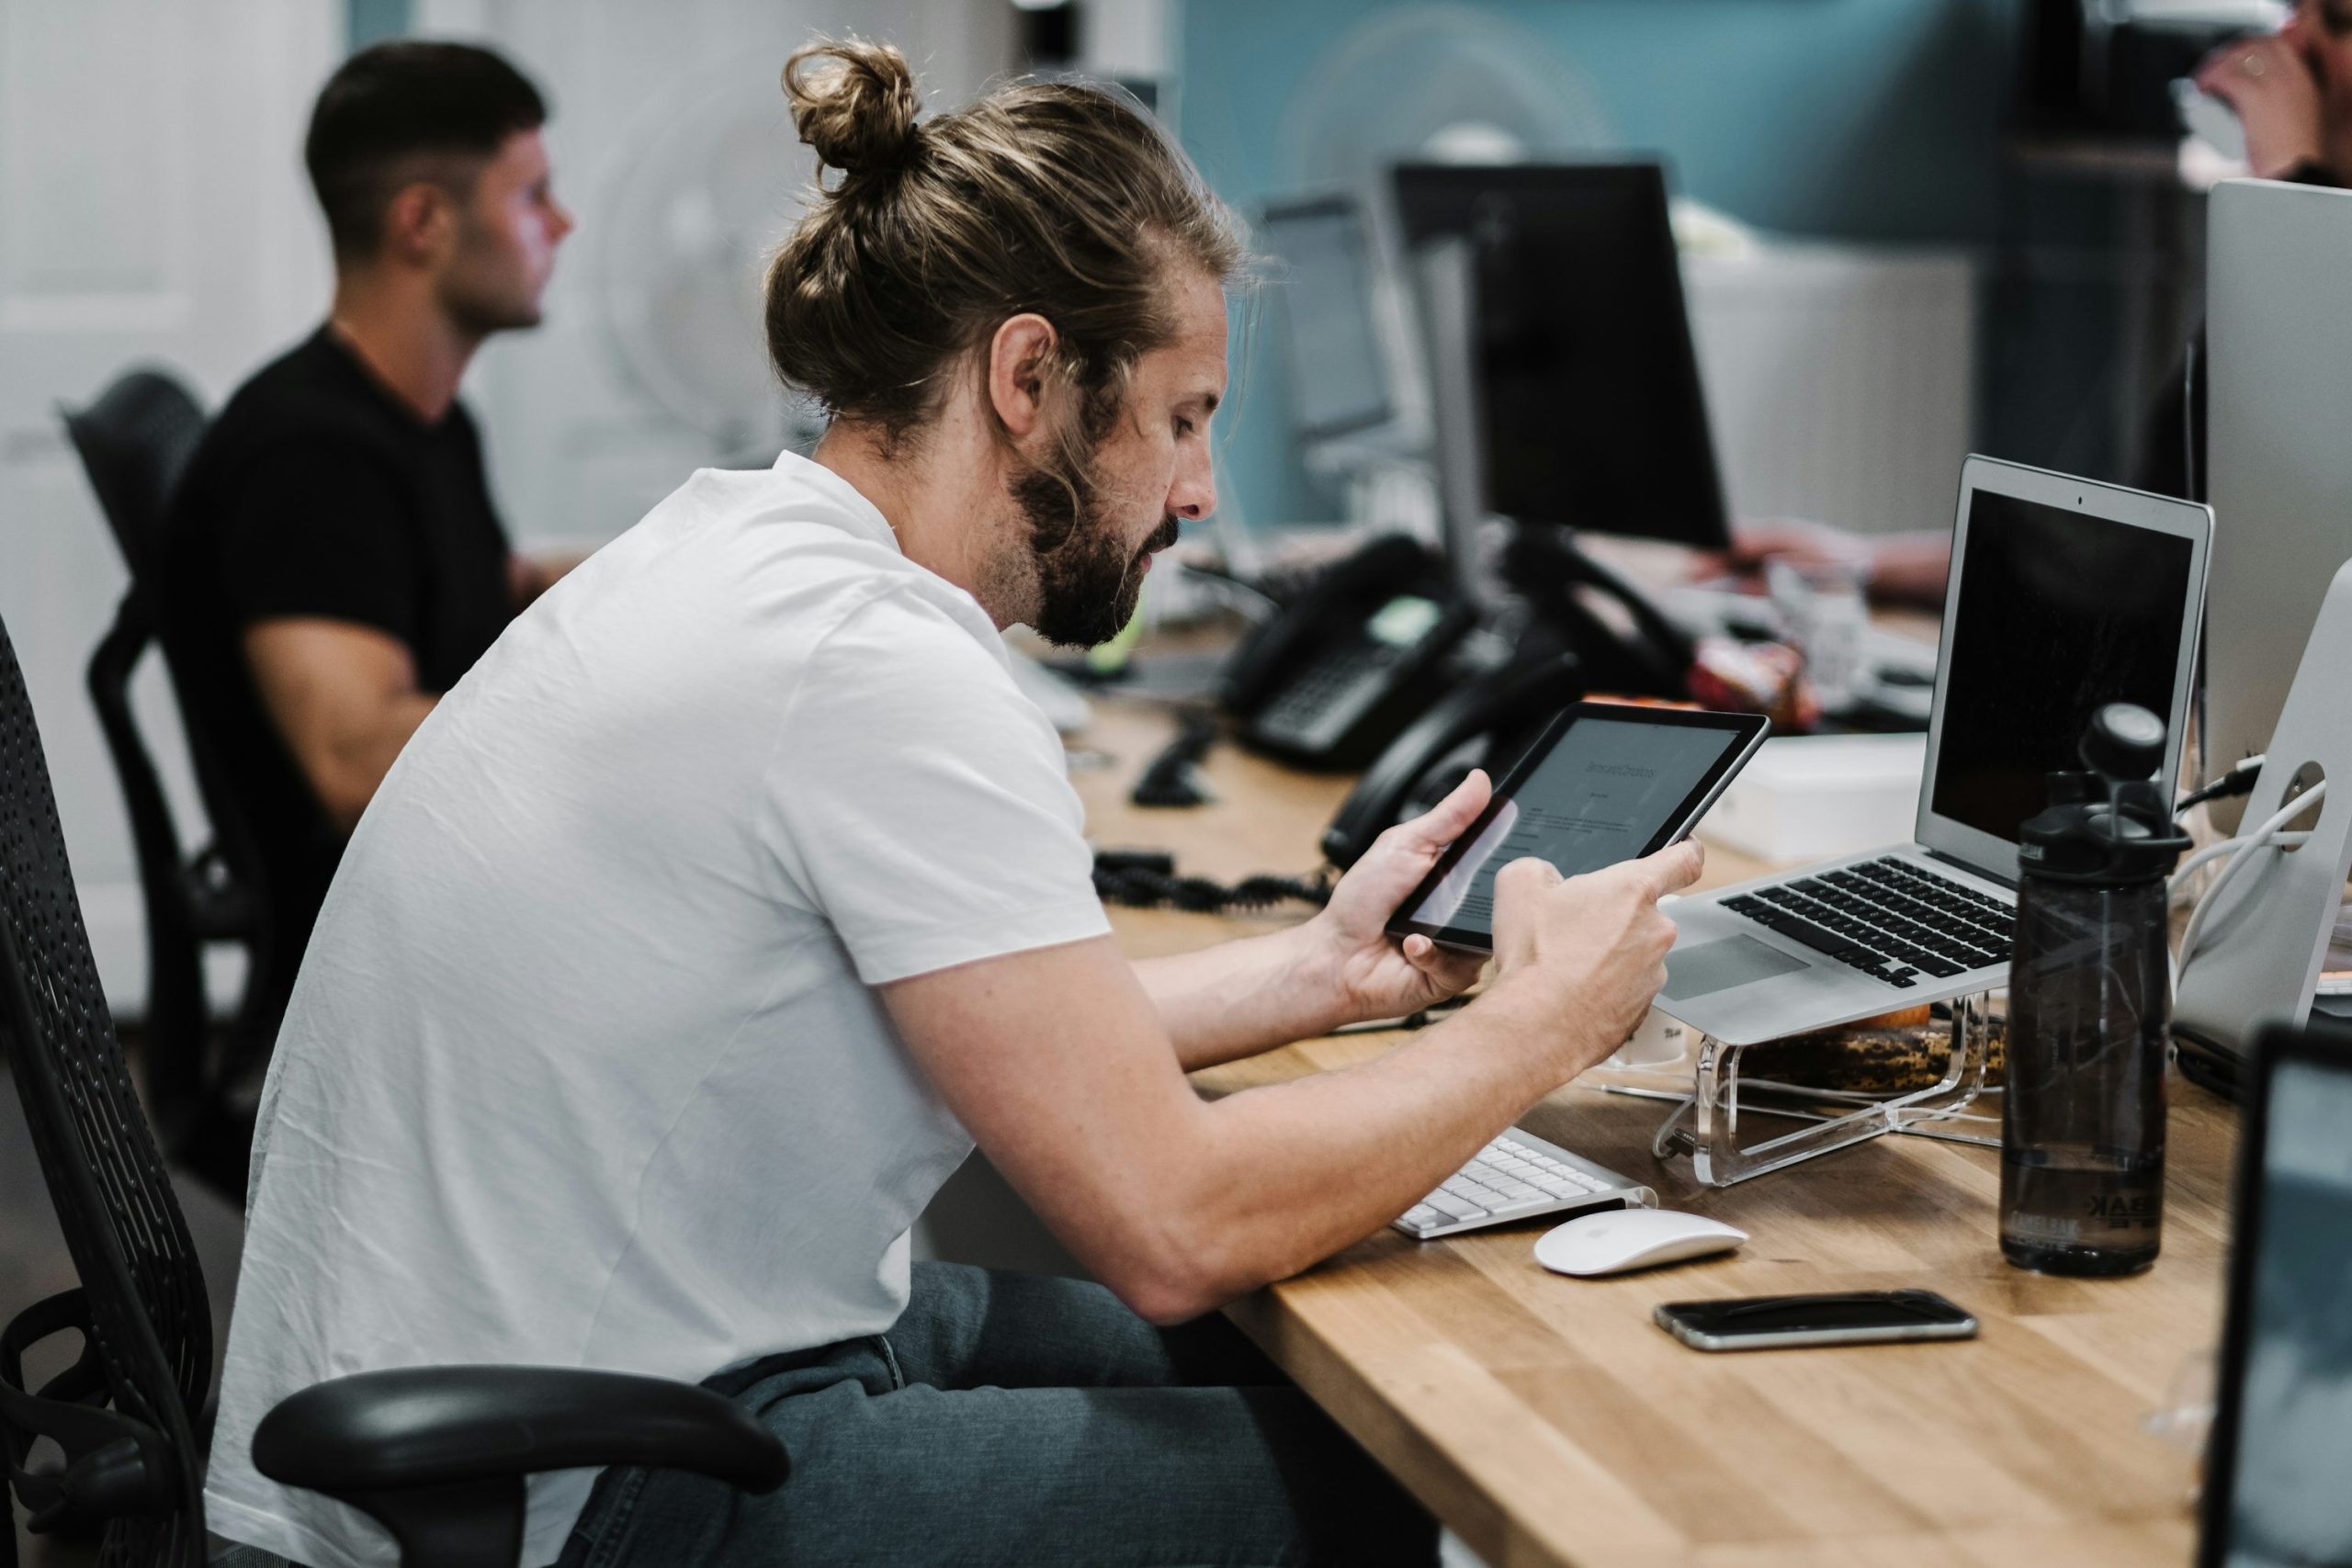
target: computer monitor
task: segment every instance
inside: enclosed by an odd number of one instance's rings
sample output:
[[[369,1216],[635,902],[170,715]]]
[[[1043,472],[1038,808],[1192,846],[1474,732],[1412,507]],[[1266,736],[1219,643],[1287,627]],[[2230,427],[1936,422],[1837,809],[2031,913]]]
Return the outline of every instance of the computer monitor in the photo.
[[[1376,254],[1366,216],[1354,197],[1335,194],[1270,204],[1261,217],[1265,247],[1287,270],[1282,302],[1296,434],[1312,444],[1375,428],[1393,422],[1396,409],[1380,322]]]
[[[2352,1121],[2352,1032],[2316,1028],[2268,1031],[2259,1051],[2242,1149],[2235,1229],[2213,1426],[2206,1457],[2199,1568],[2271,1568],[2352,1562],[2352,1145],[2343,1134]]]
[[[1726,512],[1685,305],[1660,165],[1643,164],[1402,164],[1393,172],[1399,231],[1409,251],[1446,236],[1467,239],[1473,247],[1478,310],[1475,326],[1486,507],[1523,525],[1553,525],[1721,548],[1728,540]]]
[[[2208,494],[2224,540],[2212,562],[2203,772],[2213,777],[2246,756],[2266,751],[2330,583],[2352,548],[2352,193],[2284,183],[2230,180],[2214,188],[2210,202],[2208,264]],[[2234,829],[2237,803],[2216,803],[2216,822]]]

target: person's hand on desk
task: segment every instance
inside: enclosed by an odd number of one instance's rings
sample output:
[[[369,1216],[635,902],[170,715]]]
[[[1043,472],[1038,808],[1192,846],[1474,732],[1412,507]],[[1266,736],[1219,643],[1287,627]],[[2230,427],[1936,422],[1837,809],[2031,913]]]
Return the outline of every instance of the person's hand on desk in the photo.
[[[2213,52],[2197,70],[2194,79],[2199,89],[2225,101],[2237,115],[2245,130],[2246,166],[2259,178],[2278,178],[2326,162],[2327,118],[2320,80],[2297,35],[2285,33],[2234,40]]]
[[[1700,579],[1758,573],[1770,560],[1782,559],[1798,566],[1848,566],[1856,570],[1871,595],[1885,600],[1934,606],[1941,604],[1950,565],[1949,536],[1928,532],[1865,537],[1831,525],[1802,519],[1772,519],[1735,523],[1729,550],[1702,554],[1694,561],[1693,575]]]

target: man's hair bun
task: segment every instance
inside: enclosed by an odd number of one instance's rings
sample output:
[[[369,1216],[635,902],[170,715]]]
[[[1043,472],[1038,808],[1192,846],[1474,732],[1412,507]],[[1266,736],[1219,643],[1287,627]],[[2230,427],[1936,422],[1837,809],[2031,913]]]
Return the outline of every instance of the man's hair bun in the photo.
[[[801,138],[845,177],[813,202],[768,265],[763,314],[770,356],[781,380],[839,417],[870,429],[885,448],[935,419],[958,378],[951,366],[980,350],[1006,320],[1027,312],[1046,316],[1057,336],[1047,377],[1072,395],[1057,400],[1053,469],[1084,476],[1074,456],[1101,436],[1089,424],[1123,406],[1133,365],[1177,332],[1182,267],[1225,283],[1243,263],[1236,222],[1164,131],[1133,100],[1098,86],[1069,81],[1017,81],[916,124],[917,98],[904,56],[884,44],[820,40],[793,53],[783,76]]]
[[[916,120],[919,103],[912,73],[902,53],[893,46],[851,39],[813,43],[792,53],[785,68],[782,82],[801,141],[815,149],[820,162],[852,176],[902,168],[913,155],[919,135]]]

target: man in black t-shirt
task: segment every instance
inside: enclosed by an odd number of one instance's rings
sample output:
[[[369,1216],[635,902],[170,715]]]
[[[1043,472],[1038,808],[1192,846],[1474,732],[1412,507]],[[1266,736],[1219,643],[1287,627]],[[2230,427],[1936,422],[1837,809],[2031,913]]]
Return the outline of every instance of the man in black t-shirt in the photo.
[[[554,253],[572,220],[550,196],[540,95],[503,59],[469,46],[400,41],[356,53],[323,88],[304,150],[334,247],[336,283],[329,321],[241,388],[207,434],[176,493],[165,540],[164,637],[183,700],[247,818],[278,932],[270,986],[283,996],[347,837],[401,748],[432,707],[560,569],[514,556],[490,496],[477,429],[455,395],[471,354],[492,333],[536,325]]]

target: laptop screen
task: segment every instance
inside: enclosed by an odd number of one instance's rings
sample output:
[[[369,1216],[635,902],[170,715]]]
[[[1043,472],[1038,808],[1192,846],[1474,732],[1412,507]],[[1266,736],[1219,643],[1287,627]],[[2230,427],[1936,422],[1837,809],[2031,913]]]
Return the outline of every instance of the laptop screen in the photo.
[[[2173,723],[2191,598],[2196,548],[2189,537],[1978,488],[1968,512],[1943,655],[1946,682],[1928,807],[1933,814],[2014,846],[2023,821],[2045,807],[2047,773],[2080,767],[2077,748],[2086,722],[2100,705],[2118,701],[2132,702]]]
[[[2253,1249],[2224,1359],[2234,1410],[2216,1437],[2232,1450],[2217,1472],[2230,1494],[2209,1503],[2209,1531],[2219,1530],[2201,1560],[2240,1568],[2352,1562],[2352,1071],[2306,1056],[2286,1055],[2270,1074],[2252,1235],[2240,1235],[2236,1246]]]

